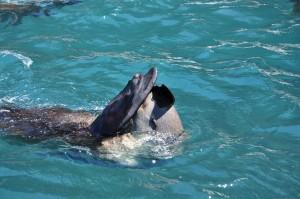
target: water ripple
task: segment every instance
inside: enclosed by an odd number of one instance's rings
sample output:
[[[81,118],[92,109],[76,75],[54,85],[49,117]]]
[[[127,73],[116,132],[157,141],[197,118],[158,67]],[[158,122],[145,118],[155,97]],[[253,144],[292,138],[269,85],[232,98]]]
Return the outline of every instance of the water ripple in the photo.
[[[259,42],[249,42],[245,41],[241,42],[229,41],[216,41],[220,44],[208,46],[209,49],[217,49],[221,47],[225,47],[229,46],[229,47],[234,49],[237,48],[245,48],[243,49],[252,48],[259,48],[266,49],[266,50],[278,53],[279,54],[286,55],[290,54],[288,53],[289,51],[285,49],[289,47],[298,48],[298,44],[294,45],[282,44],[277,46],[275,45],[267,44]]]
[[[7,50],[2,50],[4,51],[0,51],[0,55],[5,56],[13,56],[20,60],[25,66],[27,68],[31,68],[29,67],[33,64],[33,60],[29,57],[27,57],[19,53],[13,51]]]

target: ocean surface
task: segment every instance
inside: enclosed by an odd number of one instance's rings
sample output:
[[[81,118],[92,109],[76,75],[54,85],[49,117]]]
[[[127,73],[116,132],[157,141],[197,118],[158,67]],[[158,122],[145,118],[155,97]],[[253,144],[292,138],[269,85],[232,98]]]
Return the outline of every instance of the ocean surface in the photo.
[[[61,106],[77,110],[101,110],[126,84],[133,74],[140,72],[145,73],[152,65],[158,68],[158,84],[167,84],[176,97],[176,107],[182,118],[188,137],[181,145],[181,152],[170,157],[145,160],[143,166],[122,165],[95,157],[83,149],[54,140],[30,143],[14,138],[7,137],[3,131],[0,137],[0,198],[4,199],[101,198],[208,198],[237,199],[300,198],[300,6],[296,5],[296,1],[280,0],[155,0],[148,1],[129,0],[85,0],[77,4],[55,7],[49,2],[38,3],[42,10],[38,13],[27,13],[23,17],[7,13],[0,13],[0,105],[9,103],[25,108]]]

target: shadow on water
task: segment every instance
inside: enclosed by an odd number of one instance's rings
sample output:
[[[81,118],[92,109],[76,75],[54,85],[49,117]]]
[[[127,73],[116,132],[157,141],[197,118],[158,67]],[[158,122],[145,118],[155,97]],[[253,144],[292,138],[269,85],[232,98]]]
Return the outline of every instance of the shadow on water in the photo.
[[[49,16],[51,15],[50,10],[54,9],[58,9],[68,5],[72,5],[80,2],[80,0],[70,0],[66,1],[62,0],[54,0],[49,3],[49,0],[45,3],[42,2],[44,1],[40,1],[40,3],[35,2],[21,3],[0,2],[0,23],[3,23],[7,25],[16,25],[21,23],[23,17],[26,16],[32,16],[37,17],[42,15]]]

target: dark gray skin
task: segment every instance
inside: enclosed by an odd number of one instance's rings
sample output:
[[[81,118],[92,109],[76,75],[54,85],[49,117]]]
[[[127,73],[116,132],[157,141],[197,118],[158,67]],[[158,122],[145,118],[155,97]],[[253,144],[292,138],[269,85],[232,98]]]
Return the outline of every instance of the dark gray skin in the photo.
[[[74,111],[70,109],[58,107],[54,108],[27,109],[8,106],[0,107],[0,129],[4,130],[9,135],[20,136],[25,139],[36,141],[40,141],[53,138],[60,138],[69,143],[80,146],[86,146],[93,147],[97,145],[101,145],[104,142],[112,142],[116,136],[118,140],[123,136],[137,131],[142,132],[150,131],[171,132],[177,137],[183,135],[183,127],[179,116],[174,106],[168,109],[164,108],[154,107],[156,103],[153,99],[152,91],[133,117],[126,123],[125,127],[120,130],[119,135],[107,137],[99,141],[90,133],[90,126],[96,118],[96,114],[86,111]],[[163,115],[160,118],[154,119],[159,114]]]
[[[58,107],[52,108],[30,109],[19,108],[11,106],[4,106],[0,108],[0,129],[2,129],[10,135],[20,136],[25,139],[34,140],[38,141],[53,138],[61,138],[70,143],[76,145],[80,145],[87,146],[94,145],[95,139],[96,138],[92,137],[89,131],[89,127],[92,122],[96,117],[91,112],[85,111],[74,111],[70,109]]]
[[[300,0],[294,0],[294,8],[293,9],[295,13],[299,13],[300,11]]]
[[[19,24],[24,16],[32,15],[33,16],[38,16],[43,14],[47,16],[51,15],[50,14],[50,10],[54,8],[59,8],[63,7],[67,5],[71,5],[80,2],[79,0],[61,1],[63,0],[53,0],[51,4],[48,5],[43,7],[39,5],[36,2],[32,1],[25,4],[5,3],[1,3],[0,1],[0,22],[4,22],[10,20],[11,20],[10,23],[11,25],[15,25]]]
[[[101,139],[107,137],[115,136],[118,131],[122,130],[133,116],[151,91],[154,85],[155,81],[157,77],[157,72],[156,68],[151,68],[145,75],[139,74],[135,74],[131,80],[127,84],[123,90],[115,97],[111,101],[105,108],[102,113],[102,114],[98,116],[91,126],[91,132],[97,139]]]
[[[294,13],[299,13],[300,11],[300,0],[289,0],[294,3],[293,10]]]
[[[111,101],[99,116],[87,111],[75,111],[65,108],[38,108],[30,109],[18,108],[10,106],[0,107],[0,129],[3,129],[7,134],[22,137],[29,140],[43,140],[53,138],[59,138],[73,145],[85,146],[94,149],[96,149],[105,154],[120,152],[132,153],[141,150],[146,140],[152,140],[154,145],[156,138],[160,143],[162,136],[165,140],[162,144],[174,144],[184,137],[182,122],[174,106],[174,97],[166,86],[153,86],[158,72],[153,67],[147,74],[143,75],[139,74],[135,75],[128,83],[126,87]],[[159,134],[154,134],[150,132],[159,132]],[[112,156],[106,158],[112,159]]]

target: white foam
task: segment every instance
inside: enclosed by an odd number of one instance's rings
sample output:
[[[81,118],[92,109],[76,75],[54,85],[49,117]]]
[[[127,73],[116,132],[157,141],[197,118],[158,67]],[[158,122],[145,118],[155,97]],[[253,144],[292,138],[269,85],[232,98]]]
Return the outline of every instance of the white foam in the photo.
[[[213,5],[226,4],[230,4],[234,3],[239,2],[238,0],[232,1],[228,1],[224,0],[226,1],[211,1],[205,2],[199,1],[195,1],[187,3],[185,4],[192,5]]]
[[[31,68],[29,67],[33,64],[33,60],[30,58],[16,52],[8,50],[3,50],[5,51],[0,51],[0,55],[5,56],[13,56],[20,60],[26,67],[27,68]]]

